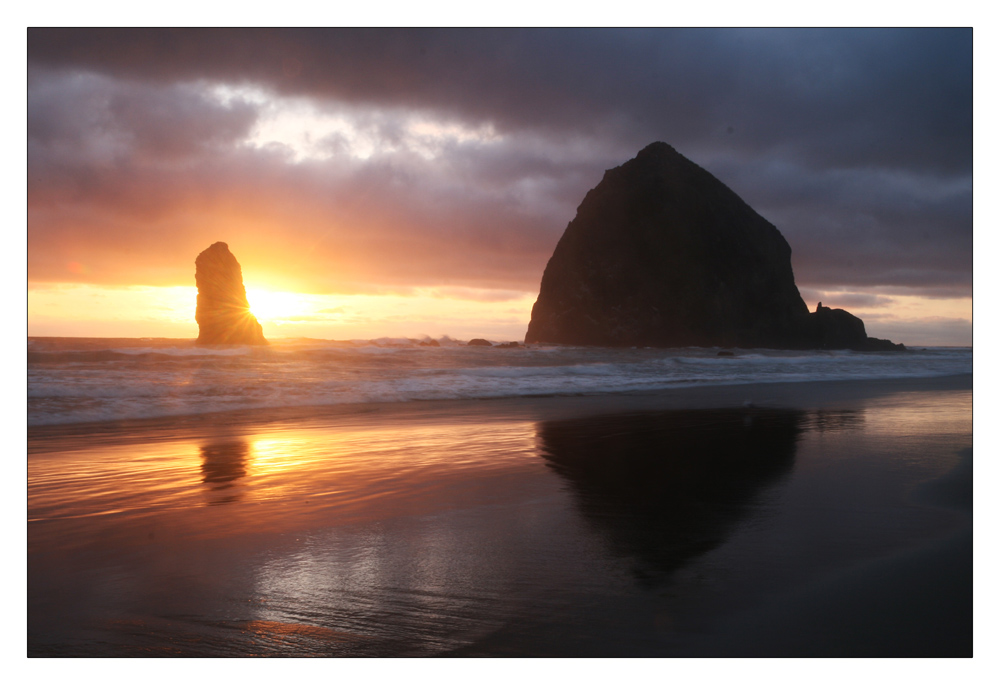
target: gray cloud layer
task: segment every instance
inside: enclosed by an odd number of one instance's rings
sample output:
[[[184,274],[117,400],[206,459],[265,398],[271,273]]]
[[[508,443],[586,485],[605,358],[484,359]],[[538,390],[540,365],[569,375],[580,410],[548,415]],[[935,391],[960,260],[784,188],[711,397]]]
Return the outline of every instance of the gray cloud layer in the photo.
[[[813,288],[903,287],[915,293],[968,295],[971,290],[972,59],[971,30],[119,30],[31,29],[29,33],[29,275],[32,279],[119,282],[185,282],[194,255],[221,232],[288,266],[301,287],[323,290],[430,284],[534,290],[552,248],[586,192],[607,168],[620,165],[653,140],[664,140],[723,180],[782,231],[790,242],[798,283]],[[293,164],[288,149],[241,145],[267,115],[266,104],[238,93],[226,103],[211,95],[212,84],[242,85],[312,102],[320,110],[352,113],[376,147],[366,160],[346,155],[344,136],[334,133],[321,141],[332,156]],[[495,133],[499,140],[446,139],[430,161],[416,152],[406,118],[411,113]],[[68,262],[87,264],[86,273],[67,273]]]

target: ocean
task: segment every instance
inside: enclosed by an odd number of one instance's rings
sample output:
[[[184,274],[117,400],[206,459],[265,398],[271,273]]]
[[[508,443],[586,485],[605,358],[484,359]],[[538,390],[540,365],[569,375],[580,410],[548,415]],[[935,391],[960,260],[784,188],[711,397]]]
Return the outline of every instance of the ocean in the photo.
[[[936,377],[972,373],[972,348],[920,348],[901,353],[865,353],[846,351],[733,350],[733,356],[720,356],[718,348],[652,349],[619,349],[534,345],[520,348],[470,347],[463,342],[443,339],[436,348],[411,339],[333,341],[306,339],[279,339],[264,347],[200,347],[193,340],[165,339],[28,338],[28,426],[148,419],[241,410],[399,402],[651,392],[696,386],[720,386],[763,383]]]

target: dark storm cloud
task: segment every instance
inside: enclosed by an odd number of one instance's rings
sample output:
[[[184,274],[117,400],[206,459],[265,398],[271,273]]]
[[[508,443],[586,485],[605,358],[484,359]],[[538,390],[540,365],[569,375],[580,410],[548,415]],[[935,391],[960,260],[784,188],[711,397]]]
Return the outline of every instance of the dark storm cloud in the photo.
[[[971,284],[972,51],[970,30],[109,30],[31,29],[29,33],[29,196],[34,244],[86,245],[75,226],[89,225],[87,240],[113,239],[132,216],[148,228],[160,221],[187,241],[202,237],[213,211],[273,221],[288,228],[282,244],[305,246],[360,272],[382,267],[381,279],[536,288],[545,260],[585,194],[607,168],[622,164],[652,140],[664,140],[723,180],[782,231],[792,246],[797,280],[816,287],[891,285],[923,291],[968,294]],[[206,95],[211,84],[256,85],[274,93],[311,99],[320,107],[370,108],[369,134],[383,146],[367,160],[348,159],[343,134],[326,138],[331,160],[291,165],[287,150],[235,148],[263,113],[263,105],[238,97],[225,104]],[[475,128],[489,125],[503,139],[499,144],[449,141],[432,162],[406,151],[408,131],[397,113],[416,110]],[[32,278],[56,278],[42,268],[29,243]],[[149,242],[132,235],[120,241],[154,251]],[[186,219],[169,219],[183,205]]]
[[[281,93],[451,111],[468,118],[493,121],[505,129],[570,127],[593,135],[609,130],[635,130],[639,141],[650,142],[649,135],[668,133],[677,139],[734,133],[727,143],[750,151],[792,147],[797,155],[825,165],[832,154],[835,165],[898,164],[968,171],[971,158],[972,94],[971,31],[965,30],[401,30],[194,30],[40,29],[29,32],[29,60],[33,63],[86,68],[135,79],[165,82],[198,79],[263,82]]]
[[[925,288],[935,284],[950,287],[953,297],[968,293],[971,286],[972,229],[972,199],[971,178],[966,175],[929,174],[905,169],[850,169],[808,170],[793,163],[775,160],[754,160],[742,165],[727,161],[712,169],[723,181],[740,190],[743,199],[780,228],[793,249],[793,261],[797,274],[807,274],[809,284],[829,287],[844,283],[870,286],[881,284]]]
[[[28,91],[28,141],[59,141],[60,145],[83,146],[95,143],[92,137],[96,134],[99,142],[130,148],[136,154],[170,158],[191,154],[236,141],[246,136],[256,117],[252,107],[241,101],[226,107],[209,100],[196,89],[177,84],[159,87],[142,84],[127,84],[85,72],[67,72],[46,73],[35,70]]]

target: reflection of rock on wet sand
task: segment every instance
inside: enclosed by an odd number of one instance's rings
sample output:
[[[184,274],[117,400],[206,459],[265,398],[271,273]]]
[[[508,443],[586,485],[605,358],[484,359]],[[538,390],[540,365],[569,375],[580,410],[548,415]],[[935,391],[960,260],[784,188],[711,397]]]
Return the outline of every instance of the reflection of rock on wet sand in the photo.
[[[754,496],[792,469],[805,414],[801,411],[765,409],[725,409],[717,410],[687,410],[594,417],[541,423],[538,430],[542,451],[550,466],[572,484],[584,516],[606,535],[614,551],[637,560],[636,574],[647,583],[661,580],[693,558],[720,545],[737,522],[749,513]]]
[[[865,423],[865,415],[863,411],[853,410],[826,410],[809,413],[805,428],[821,433],[845,430],[854,430],[861,429]]]
[[[245,476],[250,449],[248,443],[244,441],[234,441],[225,443],[218,443],[201,446],[200,450],[202,465],[203,483],[209,486],[210,490],[217,491],[232,488],[235,481]],[[234,494],[212,502],[219,503],[234,501],[238,498]]]

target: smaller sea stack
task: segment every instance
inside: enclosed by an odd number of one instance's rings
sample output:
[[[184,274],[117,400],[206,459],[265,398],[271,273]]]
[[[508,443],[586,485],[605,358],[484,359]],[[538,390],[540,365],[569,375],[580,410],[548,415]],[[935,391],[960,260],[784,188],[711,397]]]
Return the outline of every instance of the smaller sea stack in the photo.
[[[196,269],[195,279],[198,290],[195,318],[199,325],[198,344],[226,344],[255,345],[268,344],[262,333],[262,327],[250,311],[239,263],[224,242],[216,242],[199,254],[195,261]]]

